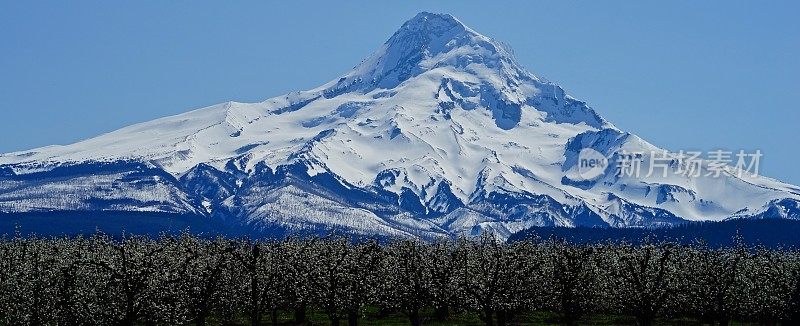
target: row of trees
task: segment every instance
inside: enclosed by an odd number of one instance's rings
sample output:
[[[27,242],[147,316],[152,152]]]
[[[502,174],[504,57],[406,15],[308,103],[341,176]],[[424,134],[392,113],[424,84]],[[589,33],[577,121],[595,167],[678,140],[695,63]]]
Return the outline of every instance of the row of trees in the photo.
[[[434,310],[435,318],[446,319],[451,313],[476,313],[486,325],[505,325],[525,311],[551,311],[557,313],[565,324],[574,324],[587,315],[598,313],[634,316],[640,325],[649,325],[657,318],[687,317],[725,325],[731,320],[749,320],[767,323],[800,320],[800,289],[798,285],[800,252],[740,247],[713,250],[702,245],[680,246],[671,243],[575,245],[553,240],[535,240],[503,244],[489,236],[431,243],[401,240],[383,244],[339,238],[292,239],[269,241],[206,239],[186,235],[179,237],[113,239],[105,236],[66,239],[14,238],[0,241],[0,316],[8,324],[118,325],[195,324],[220,323],[277,324],[278,311],[292,311],[296,324],[304,324],[309,309],[326,313],[332,325],[356,325],[366,306],[405,314],[412,325],[422,324],[422,310]]]

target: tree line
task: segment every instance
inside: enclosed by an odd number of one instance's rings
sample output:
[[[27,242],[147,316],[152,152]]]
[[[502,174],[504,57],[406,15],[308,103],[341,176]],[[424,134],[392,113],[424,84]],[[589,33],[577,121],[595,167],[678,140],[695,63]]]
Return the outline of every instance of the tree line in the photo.
[[[405,315],[410,325],[421,325],[429,319],[446,320],[455,314],[475,313],[485,325],[512,325],[522,313],[534,311],[554,312],[563,324],[572,325],[593,314],[633,315],[638,325],[650,325],[658,318],[686,318],[723,325],[735,320],[771,324],[800,322],[800,251],[769,249],[741,245],[713,249],[700,242],[690,245],[663,242],[587,244],[578,245],[552,239],[501,243],[488,234],[476,239],[450,239],[432,242],[401,240],[383,242],[333,237],[272,240],[205,238],[187,235],[178,236],[113,238],[105,235],[69,238],[16,237],[0,239],[0,318],[8,325],[242,325],[277,325],[279,313],[291,313],[295,324],[307,324],[309,310],[325,313],[332,325],[357,325],[367,307]],[[433,311],[425,318],[422,311]]]

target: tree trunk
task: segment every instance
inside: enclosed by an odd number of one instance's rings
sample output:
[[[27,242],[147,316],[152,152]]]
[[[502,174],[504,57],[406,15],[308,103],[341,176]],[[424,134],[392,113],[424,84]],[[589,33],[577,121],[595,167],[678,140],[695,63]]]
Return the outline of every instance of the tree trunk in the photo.
[[[273,308],[271,312],[271,320],[272,326],[277,326],[278,324],[278,310],[274,308]]]
[[[126,309],[125,316],[123,320],[120,325],[128,326],[132,326],[136,323],[137,319],[137,314],[133,307],[134,295],[126,292]]]
[[[357,326],[358,324],[358,319],[359,315],[357,310],[352,310],[348,312],[348,326]]]
[[[507,321],[507,315],[505,311],[499,310],[496,313],[497,319],[496,317],[497,322],[497,326],[505,326]]]
[[[124,326],[134,326],[135,324],[136,318],[129,315],[125,315],[127,316],[119,323],[119,325]]]
[[[437,307],[434,312],[435,318],[438,321],[446,321],[449,316],[449,307],[445,305],[446,306]]]
[[[565,313],[562,317],[562,321],[565,325],[570,326],[577,325],[577,317],[569,313]]]
[[[196,315],[195,320],[195,326],[204,326],[206,325],[207,313],[203,312],[200,312]]]
[[[230,316],[225,316],[222,320],[222,325],[225,326],[233,326],[237,324],[234,320],[234,318]]]
[[[294,309],[294,321],[296,325],[304,325],[306,322],[306,305],[302,305]]]
[[[378,314],[378,318],[381,319],[387,318],[392,312],[389,308],[384,307],[380,307]]]
[[[250,319],[251,325],[254,326],[260,326],[261,324],[261,312],[259,308],[253,308],[251,312]]]
[[[494,326],[494,312],[493,310],[489,308],[485,308],[484,311],[483,315],[481,316],[486,326]]]
[[[651,326],[653,323],[653,317],[645,315],[640,315],[636,317],[638,326]]]
[[[421,320],[419,312],[419,309],[413,309],[409,314],[409,320],[412,326],[420,326],[421,324]]]
[[[330,316],[331,326],[340,326],[340,320],[338,316]]]

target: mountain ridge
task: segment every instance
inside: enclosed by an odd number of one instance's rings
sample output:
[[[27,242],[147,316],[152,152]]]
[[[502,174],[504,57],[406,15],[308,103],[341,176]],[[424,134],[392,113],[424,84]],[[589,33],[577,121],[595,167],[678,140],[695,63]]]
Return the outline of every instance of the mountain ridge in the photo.
[[[689,220],[721,220],[735,218],[800,218],[799,188],[766,178],[725,172],[722,178],[626,177],[612,171],[621,151],[658,152],[662,150],[635,135],[621,131],[585,103],[570,96],[561,87],[537,77],[520,66],[507,46],[479,34],[448,14],[420,13],[406,23],[372,54],[347,73],[316,88],[275,97],[258,103],[228,102],[135,125],[80,142],[0,155],[0,212],[105,211],[157,212],[192,215],[226,227],[261,230],[341,229],[356,233],[414,237],[450,236],[491,231],[506,237],[517,231],[541,225],[634,227],[670,225]],[[609,168],[595,179],[582,179],[576,162],[581,150],[589,148],[609,158]]]

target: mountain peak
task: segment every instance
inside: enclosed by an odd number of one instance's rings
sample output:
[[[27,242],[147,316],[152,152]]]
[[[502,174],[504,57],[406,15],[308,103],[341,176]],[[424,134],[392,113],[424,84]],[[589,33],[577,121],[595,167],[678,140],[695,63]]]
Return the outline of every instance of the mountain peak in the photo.
[[[442,34],[452,30],[463,31],[461,32],[468,30],[468,28],[456,18],[449,14],[439,14],[427,12],[420,12],[411,19],[405,22],[395,35],[405,33],[417,33],[441,36]]]
[[[438,94],[440,89],[447,95],[443,105],[457,105],[467,107],[483,106],[491,111],[498,127],[502,129],[511,129],[519,123],[523,106],[533,106],[545,114],[545,121],[566,122],[576,124],[583,122],[590,126],[601,128],[612,127],[585,104],[567,96],[561,88],[554,84],[543,81],[520,66],[516,60],[510,47],[474,31],[449,14],[438,14],[422,12],[406,22],[376,51],[347,74],[335,81],[325,85],[321,93],[326,99],[353,92],[366,93],[378,89],[394,89],[409,81],[408,85],[424,85],[412,82],[418,77],[432,85],[441,85],[437,88],[430,88],[431,95]]]
[[[353,69],[350,73],[339,79],[336,83],[326,90],[326,95],[336,95],[356,89],[365,90],[377,88],[393,88],[409,78],[438,67],[447,66],[463,69],[474,63],[481,64],[492,70],[499,71],[504,67],[519,71],[517,75],[524,74],[517,66],[510,49],[500,43],[476,32],[451,15],[421,12],[403,24],[379,49]]]

